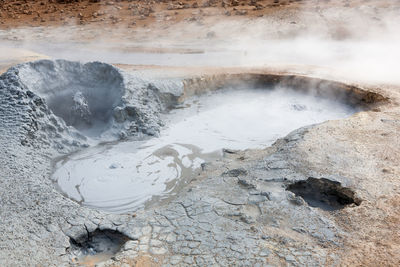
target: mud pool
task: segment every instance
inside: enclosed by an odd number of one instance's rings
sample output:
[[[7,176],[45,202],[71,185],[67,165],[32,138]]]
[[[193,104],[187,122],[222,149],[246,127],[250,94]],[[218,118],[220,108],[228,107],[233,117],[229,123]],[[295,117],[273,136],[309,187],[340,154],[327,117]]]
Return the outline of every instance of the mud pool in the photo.
[[[344,118],[354,113],[357,109],[336,101],[325,99],[309,94],[302,94],[287,88],[275,88],[273,89],[225,89],[188,99],[164,116],[165,126],[161,131],[159,137],[141,140],[127,140],[115,143],[108,143],[95,146],[70,155],[57,162],[52,177],[61,191],[69,197],[87,206],[111,212],[122,213],[136,210],[146,204],[174,195],[185,183],[189,177],[195,177],[200,170],[202,163],[222,157],[222,149],[242,150],[247,149],[261,149],[269,146],[277,139],[300,127],[334,119]]]

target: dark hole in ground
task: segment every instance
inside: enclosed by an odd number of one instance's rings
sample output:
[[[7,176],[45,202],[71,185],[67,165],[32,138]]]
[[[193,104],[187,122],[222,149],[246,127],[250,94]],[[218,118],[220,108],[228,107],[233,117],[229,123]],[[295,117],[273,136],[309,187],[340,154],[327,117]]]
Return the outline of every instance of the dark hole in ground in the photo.
[[[82,263],[89,262],[99,262],[107,260],[114,256],[122,247],[126,242],[130,240],[127,236],[117,231],[108,229],[104,230],[97,229],[92,232],[88,232],[87,235],[83,235],[76,239],[70,239],[71,247],[71,252],[74,256],[78,262]]]
[[[286,189],[301,197],[311,206],[320,208],[327,211],[337,210],[343,208],[347,205],[353,204],[357,205],[361,205],[361,200],[356,197],[354,192],[350,188],[344,187],[338,182],[334,181],[324,178],[319,179],[310,177],[306,180],[299,181],[289,185]]]

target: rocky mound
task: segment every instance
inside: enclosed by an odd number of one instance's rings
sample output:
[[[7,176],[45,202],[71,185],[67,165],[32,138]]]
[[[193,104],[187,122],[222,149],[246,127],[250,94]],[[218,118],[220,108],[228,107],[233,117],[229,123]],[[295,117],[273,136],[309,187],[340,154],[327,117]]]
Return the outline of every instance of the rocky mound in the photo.
[[[31,145],[42,142],[50,144],[58,150],[71,150],[67,147],[85,146],[92,141],[113,140],[142,134],[151,135],[156,135],[161,125],[160,113],[175,100],[176,96],[163,87],[162,82],[155,87],[154,83],[125,73],[114,67],[105,63],[95,62],[85,64],[61,60],[42,60],[19,65],[10,69],[0,77],[0,88],[5,94],[9,94],[7,103],[2,104],[3,109],[13,105],[23,105],[29,115],[22,124],[23,136],[21,143],[25,145]],[[179,96],[179,91],[174,93]]]

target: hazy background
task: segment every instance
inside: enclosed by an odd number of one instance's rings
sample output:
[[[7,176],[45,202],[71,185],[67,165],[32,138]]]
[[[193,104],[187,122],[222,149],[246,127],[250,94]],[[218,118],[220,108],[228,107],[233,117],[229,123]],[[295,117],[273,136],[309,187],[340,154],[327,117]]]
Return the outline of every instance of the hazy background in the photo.
[[[179,23],[166,28],[161,18],[147,28],[135,29],[119,26],[108,28],[74,25],[66,27],[44,28],[22,28],[0,31],[0,59],[9,57],[11,52],[3,47],[20,48],[55,58],[83,61],[104,61],[110,63],[117,63],[141,65],[184,66],[241,66],[250,67],[291,66],[312,68],[318,67],[320,72],[327,74],[333,73],[337,76],[367,82],[400,84],[400,9],[392,7],[377,8],[367,4],[356,8],[342,8],[334,7],[327,9],[309,6],[295,12],[279,11],[266,17],[256,18],[227,17],[223,20],[211,17],[192,22]]]

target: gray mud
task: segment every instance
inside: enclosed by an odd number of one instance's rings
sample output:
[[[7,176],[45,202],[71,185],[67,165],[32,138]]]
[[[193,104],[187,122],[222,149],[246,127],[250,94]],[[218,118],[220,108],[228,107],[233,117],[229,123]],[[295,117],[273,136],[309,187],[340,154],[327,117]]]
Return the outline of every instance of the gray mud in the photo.
[[[125,73],[109,65],[97,62],[85,64],[62,61],[38,61],[17,66],[0,76],[0,200],[1,204],[0,229],[0,262],[2,266],[75,266],[79,264],[76,252],[76,243],[85,249],[91,246],[90,238],[101,233],[114,233],[108,245],[98,251],[112,251],[112,258],[98,265],[105,266],[128,264],[140,255],[148,254],[158,258],[161,266],[264,266],[268,264],[296,266],[319,266],[339,262],[337,251],[343,249],[343,243],[346,233],[336,222],[329,212],[309,206],[300,196],[286,190],[288,184],[314,177],[329,179],[349,188],[356,187],[351,179],[324,169],[310,169],[299,146],[315,126],[310,126],[294,131],[264,150],[248,151],[225,150],[224,157],[216,161],[205,163],[197,176],[190,178],[179,194],[157,206],[122,215],[110,214],[84,207],[60,194],[55,188],[50,178],[52,159],[98,142],[101,138],[115,140],[129,136],[133,138],[143,135],[158,135],[162,123],[159,115],[183,94],[183,80],[149,80]],[[106,124],[97,133],[87,137],[73,126],[75,121],[68,118],[97,118]],[[101,107],[90,98],[91,91],[86,91],[83,87],[96,88],[100,76],[112,93],[107,106]],[[71,114],[57,111],[61,89],[56,85],[58,81],[77,92],[70,96]],[[39,85],[48,78],[55,84]],[[100,94],[110,94],[106,91],[100,90]],[[125,243],[118,242],[122,235]],[[89,239],[79,242],[85,235]],[[343,209],[354,208],[350,204]],[[368,101],[374,101],[369,94]]]
[[[268,147],[277,139],[286,135],[291,131],[306,125],[310,125],[332,119],[346,118],[358,110],[347,105],[312,95],[299,93],[290,88],[268,87],[266,88],[227,88],[211,93],[186,99],[183,103],[162,117],[166,125],[161,128],[159,136],[142,140],[125,140],[124,142],[101,145],[75,153],[57,162],[52,178],[63,193],[82,204],[110,212],[122,213],[135,211],[156,196],[162,199],[180,193],[173,189],[196,175],[202,164],[221,159],[223,149],[239,150],[252,149],[262,149]],[[160,204],[153,200],[152,205]]]

